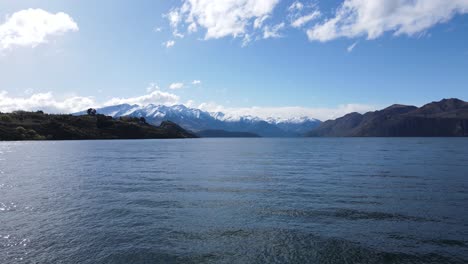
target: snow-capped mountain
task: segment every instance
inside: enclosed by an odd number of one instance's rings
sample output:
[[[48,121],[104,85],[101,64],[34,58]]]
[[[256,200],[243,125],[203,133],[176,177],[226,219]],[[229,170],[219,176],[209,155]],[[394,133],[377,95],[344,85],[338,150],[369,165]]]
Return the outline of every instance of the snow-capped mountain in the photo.
[[[204,130],[223,130],[235,132],[249,132],[257,134],[264,137],[277,137],[300,136],[311,130],[319,125],[320,121],[312,118],[304,117],[288,119],[273,118],[263,119],[253,116],[244,116],[236,117],[220,112],[211,113],[194,108],[189,108],[183,105],[166,106],[162,105],[150,105],[144,106],[123,104],[96,109],[98,113],[110,116],[117,118],[122,116],[145,117],[146,121],[155,125],[159,125],[162,121],[169,120],[178,124],[186,129],[196,132]],[[76,114],[79,115],[86,114],[86,110]]]

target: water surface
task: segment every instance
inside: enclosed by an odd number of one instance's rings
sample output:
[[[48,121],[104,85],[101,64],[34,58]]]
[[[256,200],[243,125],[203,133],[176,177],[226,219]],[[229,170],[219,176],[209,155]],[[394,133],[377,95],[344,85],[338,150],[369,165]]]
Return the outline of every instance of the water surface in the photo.
[[[129,141],[0,142],[0,263],[468,263],[468,138],[355,138],[269,139],[256,139],[133,140]]]

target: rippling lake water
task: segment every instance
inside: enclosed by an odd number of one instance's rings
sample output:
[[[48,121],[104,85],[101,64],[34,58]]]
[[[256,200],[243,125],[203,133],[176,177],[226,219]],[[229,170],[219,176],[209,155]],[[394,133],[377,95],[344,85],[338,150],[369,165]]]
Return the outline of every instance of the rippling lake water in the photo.
[[[468,263],[468,139],[458,138],[337,138],[292,139],[221,139],[43,142],[0,142],[0,263]]]

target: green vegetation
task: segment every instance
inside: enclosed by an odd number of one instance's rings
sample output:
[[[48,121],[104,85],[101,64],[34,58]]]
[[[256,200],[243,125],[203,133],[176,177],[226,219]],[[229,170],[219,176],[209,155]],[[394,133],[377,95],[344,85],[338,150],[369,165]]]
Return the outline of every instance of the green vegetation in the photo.
[[[102,115],[96,114],[92,112],[88,115],[82,116],[45,114],[41,111],[33,112],[18,111],[11,113],[0,113],[0,140],[69,140],[92,139],[140,139],[163,138],[189,138],[196,137],[192,133],[188,132],[176,124],[169,121],[164,122],[158,127],[147,124],[144,118],[123,117],[118,119]]]

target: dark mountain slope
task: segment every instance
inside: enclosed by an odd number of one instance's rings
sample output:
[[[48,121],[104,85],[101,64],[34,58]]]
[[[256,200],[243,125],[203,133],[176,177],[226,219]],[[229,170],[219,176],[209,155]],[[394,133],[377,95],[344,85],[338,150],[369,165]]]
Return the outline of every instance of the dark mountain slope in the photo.
[[[126,118],[114,119],[111,117],[100,115],[91,116],[53,115],[45,114],[41,112],[25,112],[19,111],[12,113],[0,113],[0,140],[43,140],[47,139],[54,140],[104,139],[140,139],[173,138],[189,138],[196,137],[195,135],[186,131],[179,126],[171,122],[164,122],[158,127],[147,124],[144,119],[134,118]]]
[[[436,117],[445,118],[461,118],[463,119],[468,118],[468,103],[458,99],[445,99],[439,102],[434,102],[427,104],[420,108],[410,113],[413,116],[427,117],[438,118]]]
[[[325,122],[317,128],[308,133],[308,136],[352,137],[415,137],[468,136],[468,103],[458,99],[445,99],[439,102],[433,102],[420,108],[414,106],[394,105],[379,111],[369,112],[363,115],[356,113],[349,114],[335,120],[330,120]]]

